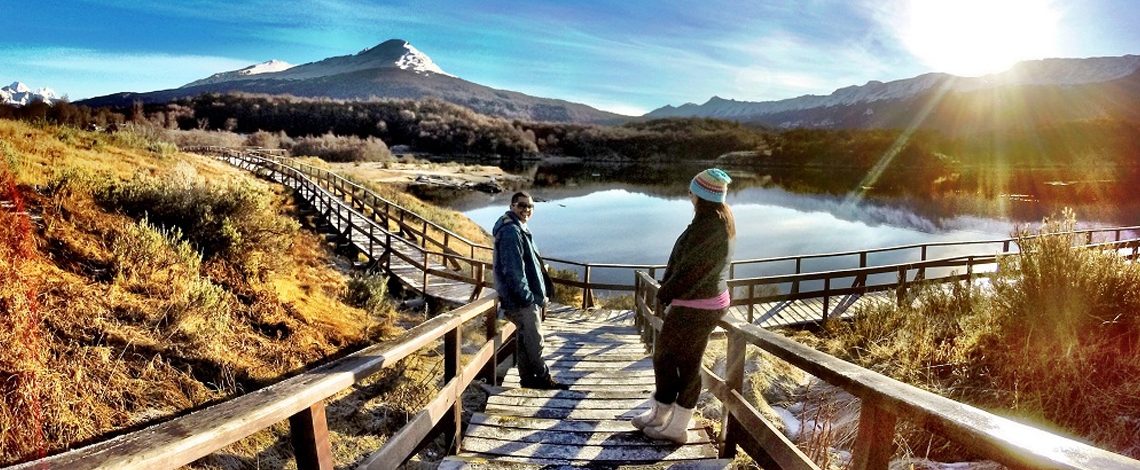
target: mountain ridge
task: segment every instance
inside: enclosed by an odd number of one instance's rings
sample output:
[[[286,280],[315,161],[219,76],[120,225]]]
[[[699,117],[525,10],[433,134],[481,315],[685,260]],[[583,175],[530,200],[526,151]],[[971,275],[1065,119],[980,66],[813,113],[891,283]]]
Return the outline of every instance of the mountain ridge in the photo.
[[[177,88],[143,93],[118,93],[91,98],[78,103],[90,106],[127,106],[136,101],[147,103],[163,102],[208,93],[243,92],[351,100],[436,98],[464,106],[480,113],[515,119],[540,121],[605,124],[621,122],[631,117],[596,109],[587,105],[554,98],[537,97],[513,91],[497,89],[465,80],[446,72],[429,57],[402,39],[392,39],[350,55],[337,56],[294,66],[279,65],[280,70],[267,70],[271,61],[232,71],[218,73]]]
[[[863,85],[854,85],[840,88],[827,95],[806,95],[782,100],[766,101],[742,101],[714,96],[702,104],[688,103],[678,106],[667,105],[645,114],[643,118],[688,117],[709,117],[761,123],[782,127],[878,127],[874,119],[866,118],[862,124],[848,119],[818,118],[826,109],[868,105],[863,111],[866,116],[874,115],[875,107],[891,101],[908,102],[923,101],[931,95],[966,94],[976,91],[1026,89],[1036,87],[1052,87],[1062,92],[1066,88],[1103,84],[1107,85],[1119,80],[1124,80],[1140,71],[1140,55],[1127,55],[1118,57],[1062,58],[1020,62],[1004,72],[978,77],[961,77],[944,73],[930,73],[887,82],[872,80]],[[796,114],[815,115],[815,120]]]

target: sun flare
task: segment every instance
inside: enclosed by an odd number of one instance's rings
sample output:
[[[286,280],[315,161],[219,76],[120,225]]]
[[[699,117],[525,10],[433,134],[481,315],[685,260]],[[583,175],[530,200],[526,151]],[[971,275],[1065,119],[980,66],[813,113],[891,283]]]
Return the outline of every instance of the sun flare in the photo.
[[[900,33],[904,43],[910,52],[936,71],[966,76],[975,76],[1004,71],[1018,61],[1043,58],[1055,55],[1057,30],[1061,15],[1050,0],[911,0],[907,3]]]

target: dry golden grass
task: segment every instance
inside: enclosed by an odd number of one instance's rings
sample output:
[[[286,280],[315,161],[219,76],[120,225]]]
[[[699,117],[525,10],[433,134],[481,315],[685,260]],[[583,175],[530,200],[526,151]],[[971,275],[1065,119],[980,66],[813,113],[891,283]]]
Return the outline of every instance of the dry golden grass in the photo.
[[[1063,234],[1075,225],[1071,213],[1057,219],[1047,219],[1040,230],[1044,237],[1020,239],[1022,254],[1003,258],[992,289],[979,289],[964,285],[923,289],[914,305],[885,305],[863,311],[851,324],[835,324],[822,338],[797,337],[821,349],[909,383],[1057,432],[1090,441],[1096,445],[1134,457],[1140,457],[1140,265],[1127,262],[1115,254],[1078,248],[1079,237]],[[929,454],[940,458],[953,456],[957,449],[916,432],[907,431],[911,449],[930,449]]]
[[[241,182],[279,203],[289,200],[282,193],[240,171],[208,159],[175,153],[140,136],[110,135],[0,120],[0,174],[6,174],[0,200],[18,200],[43,220],[33,224],[10,208],[0,208],[0,311],[0,397],[0,465],[30,459],[151,423],[181,412],[260,387],[305,368],[398,333],[390,319],[342,303],[347,279],[316,235],[293,229],[278,246],[262,247],[274,261],[261,279],[243,275],[244,267],[224,257],[202,258],[182,235],[114,212],[96,202],[92,194],[105,185],[129,181],[139,175],[166,180],[193,180],[196,184]],[[290,208],[272,205],[266,218],[288,217]]]

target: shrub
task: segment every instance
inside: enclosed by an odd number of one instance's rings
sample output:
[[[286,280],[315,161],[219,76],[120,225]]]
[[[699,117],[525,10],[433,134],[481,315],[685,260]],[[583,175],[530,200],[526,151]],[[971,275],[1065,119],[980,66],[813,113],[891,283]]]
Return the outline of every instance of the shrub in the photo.
[[[237,266],[243,274],[260,279],[276,266],[277,253],[288,249],[298,228],[297,222],[275,214],[273,196],[266,188],[245,182],[213,183],[200,182],[195,174],[183,175],[165,179],[138,175],[130,181],[109,183],[95,191],[96,200],[103,206],[121,211],[133,217],[146,218],[156,226],[179,229],[181,234],[199,251],[205,260],[219,259]]]
[[[369,274],[354,274],[347,281],[343,298],[347,304],[360,308],[375,316],[379,316],[390,310],[387,303],[387,286],[388,278],[384,275],[367,273]]]
[[[294,141],[284,131],[280,131],[273,133],[260,130],[246,137],[244,146],[274,149],[283,148],[288,148],[294,146]]]
[[[292,155],[305,156],[315,156],[331,162],[381,161],[390,161],[393,157],[386,144],[382,141],[374,137],[363,139],[353,136],[337,136],[329,133],[318,137],[304,137],[297,140],[291,149]]]
[[[581,288],[555,283],[554,286],[554,293],[551,294],[551,300],[562,304],[571,305],[581,305],[583,298],[583,292]],[[558,279],[576,281],[580,280],[577,272],[570,269],[559,269],[551,267],[548,272],[554,279]]]
[[[182,237],[181,231],[176,227],[166,229],[152,225],[145,218],[137,223],[129,225],[111,240],[110,247],[116,278],[132,291],[145,292],[155,295],[172,295],[177,288],[198,277],[202,258]]]
[[[174,143],[179,147],[192,146],[208,146],[239,147],[243,145],[245,139],[240,135],[232,132],[224,131],[211,131],[196,129],[191,130],[163,130],[162,133],[164,139]]]

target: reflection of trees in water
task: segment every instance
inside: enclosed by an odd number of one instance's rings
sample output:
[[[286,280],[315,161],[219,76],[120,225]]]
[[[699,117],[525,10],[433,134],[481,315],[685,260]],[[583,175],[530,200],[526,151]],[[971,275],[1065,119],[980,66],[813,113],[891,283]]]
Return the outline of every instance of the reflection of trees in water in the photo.
[[[623,189],[662,198],[685,197],[691,177],[707,167],[718,166],[729,172],[734,180],[729,190],[735,192],[751,188],[778,188],[793,194],[822,196],[826,199],[845,198],[860,192],[862,196],[847,203],[863,206],[864,211],[848,210],[838,211],[854,217],[876,207],[910,211],[930,221],[934,228],[944,228],[942,221],[965,215],[1003,219],[1018,223],[1037,222],[1065,207],[1074,207],[1080,220],[1091,223],[1128,225],[1140,222],[1140,169],[1101,167],[1076,170],[1069,168],[996,170],[992,169],[964,168],[951,175],[933,175],[923,171],[903,169],[887,170],[874,182],[866,181],[866,171],[855,168],[794,167],[764,168],[707,162],[662,164],[631,162],[590,162],[573,160],[552,163],[535,161],[503,160],[500,165],[505,171],[532,176],[534,183],[530,189],[540,198],[559,199],[584,195],[608,189]],[[456,194],[435,201],[463,211],[498,203],[503,196]]]

